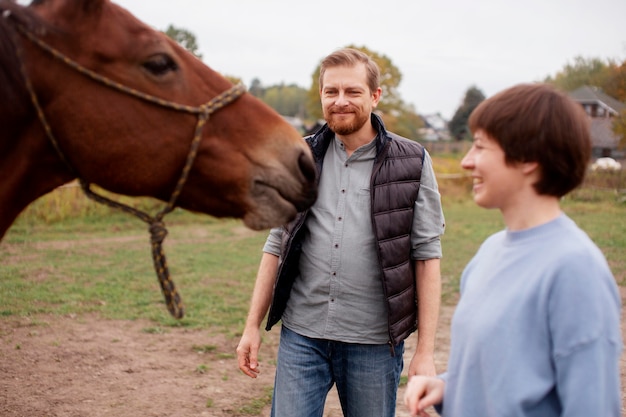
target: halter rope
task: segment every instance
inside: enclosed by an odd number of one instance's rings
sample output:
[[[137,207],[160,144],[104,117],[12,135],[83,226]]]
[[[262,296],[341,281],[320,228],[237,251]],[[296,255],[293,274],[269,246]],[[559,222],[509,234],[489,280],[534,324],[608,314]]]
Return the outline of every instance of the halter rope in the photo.
[[[181,298],[170,276],[162,244],[167,234],[167,230],[163,221],[164,216],[173,210],[177,199],[182,191],[196,156],[201,139],[203,128],[210,115],[234,101],[246,92],[245,86],[238,84],[223,92],[206,103],[197,107],[180,104],[162,99],[139,91],[116,82],[93,71],[88,69],[55,49],[18,24],[17,29],[33,43],[64,63],[84,75],[111,88],[151,103],[177,111],[195,114],[198,118],[194,135],[184,168],[167,204],[153,217],[146,213],[122,203],[114,201],[91,190],[90,184],[79,175],[64,155],[58,143],[44,114],[27,73],[21,49],[16,41],[16,49],[26,87],[39,119],[45,130],[46,134],[60,158],[72,173],[79,179],[82,189],[87,196],[95,201],[134,215],[149,224],[153,262],[168,310],[173,317],[179,319],[184,316],[184,309]],[[3,13],[5,19],[9,14]]]

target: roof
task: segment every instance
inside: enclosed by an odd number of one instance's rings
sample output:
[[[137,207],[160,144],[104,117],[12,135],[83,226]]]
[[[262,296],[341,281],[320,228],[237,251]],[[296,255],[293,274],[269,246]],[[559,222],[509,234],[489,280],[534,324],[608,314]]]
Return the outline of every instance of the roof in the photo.
[[[607,113],[616,116],[626,109],[626,104],[623,103],[604,93],[600,88],[586,85],[568,93],[571,98],[583,105],[597,105],[607,110]],[[619,137],[613,131],[612,127],[613,119],[608,117],[590,117],[590,132],[593,148],[616,149],[619,143]]]
[[[447,122],[441,115],[437,113],[438,114],[420,115],[420,116],[424,122],[426,127],[432,128],[432,129],[440,131],[447,129]]]
[[[606,108],[612,113],[617,114],[626,109],[626,104],[625,104],[606,94],[600,88],[586,85],[568,93],[570,97],[582,104],[597,104]]]

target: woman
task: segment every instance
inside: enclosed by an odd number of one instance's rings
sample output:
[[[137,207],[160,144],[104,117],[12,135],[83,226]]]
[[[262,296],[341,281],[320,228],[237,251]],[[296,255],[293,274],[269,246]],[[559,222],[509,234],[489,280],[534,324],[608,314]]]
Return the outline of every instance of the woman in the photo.
[[[560,209],[559,199],[583,182],[591,150],[587,117],[579,104],[547,85],[516,85],[479,104],[468,121],[474,138],[473,145],[460,164],[472,174],[474,201],[481,207],[500,210],[507,228],[489,237],[466,267],[461,277],[461,297],[451,325],[451,348],[447,372],[439,377],[412,376],[405,394],[405,403],[413,415],[429,415],[423,410],[433,404],[443,417],[619,416],[621,411],[619,359],[622,347],[620,331],[620,298],[614,278],[602,253],[584,232]]]

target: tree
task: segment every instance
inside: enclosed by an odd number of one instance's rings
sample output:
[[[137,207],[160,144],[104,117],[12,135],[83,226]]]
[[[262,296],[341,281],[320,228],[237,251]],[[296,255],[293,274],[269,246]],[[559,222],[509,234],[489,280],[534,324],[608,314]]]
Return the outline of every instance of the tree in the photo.
[[[553,77],[548,76],[544,81],[551,84],[564,91],[572,91],[584,85],[599,86],[606,84],[609,74],[607,64],[598,58],[585,58],[578,56],[574,58],[573,63],[567,63],[564,68]]]
[[[261,99],[280,114],[286,116],[298,117],[302,119],[306,118],[304,102],[305,104],[307,92],[308,91],[294,84],[289,85],[279,84],[264,89]]]
[[[307,92],[306,100],[305,104],[307,112],[314,120],[318,120],[323,118],[323,114],[320,101],[319,89],[319,85],[320,65],[318,65],[314,71],[312,75],[312,81],[311,86]]]
[[[611,63],[608,68],[609,76],[606,82],[602,87],[606,94],[622,102],[626,102],[626,60],[621,63],[622,64]]]
[[[170,24],[164,33],[169,37],[196,56],[197,58],[202,59],[202,55],[198,51],[198,47],[195,35],[191,32],[185,29],[181,28],[177,28]]]
[[[412,105],[403,104],[401,109],[392,111],[392,112],[383,114],[383,118],[386,128],[390,131],[410,139],[416,140],[420,139],[419,130],[424,127],[424,121],[416,111]]]
[[[567,63],[563,69],[557,73],[554,77],[549,76],[543,81],[553,85],[565,91],[572,91],[584,85],[587,85],[599,88],[606,94],[622,102],[626,102],[626,60],[620,63],[613,60],[604,61],[598,58],[585,58],[578,56],[574,60],[573,64]],[[626,113],[624,111],[613,120],[613,132],[621,138],[620,147],[626,147]]]
[[[414,107],[404,103],[398,91],[398,87],[402,79],[402,75],[398,68],[394,65],[389,57],[374,52],[363,46],[348,45],[347,47],[357,49],[370,56],[377,64],[380,70],[380,84],[382,91],[382,98],[377,107],[377,112],[380,113],[387,128],[391,131],[411,139],[418,139],[418,129],[423,126],[421,119],[416,113]],[[324,117],[320,103],[319,88],[319,83],[320,65],[318,65],[312,75],[312,83],[306,97],[306,109],[308,114],[315,119],[320,119]]]
[[[626,60],[619,65],[616,65],[611,68],[611,76],[609,81],[605,88],[606,93],[622,102],[626,102]],[[626,110],[623,110],[619,116],[614,119],[613,126],[613,131],[620,139],[619,148],[626,148]]]
[[[249,88],[249,92],[254,96],[258,98],[262,98],[264,91],[264,89],[259,78],[254,78],[251,82],[251,84]]]
[[[622,148],[626,148],[626,110],[623,110],[619,116],[614,119],[612,128],[614,133],[620,138],[619,147]]]
[[[283,116],[298,117],[303,120],[310,118],[305,109],[307,90],[294,84],[286,85],[283,83],[271,86],[265,87],[258,78],[254,78],[248,90],[252,95],[260,99]]]
[[[484,93],[475,86],[471,86],[466,92],[462,103],[456,111],[448,125],[450,133],[456,140],[462,140],[469,137],[468,119],[471,113],[485,98]]]

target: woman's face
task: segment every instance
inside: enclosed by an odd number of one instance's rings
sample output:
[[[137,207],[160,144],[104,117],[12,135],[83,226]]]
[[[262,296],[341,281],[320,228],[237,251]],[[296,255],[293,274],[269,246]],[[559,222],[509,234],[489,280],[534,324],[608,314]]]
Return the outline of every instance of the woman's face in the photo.
[[[473,194],[475,203],[484,208],[496,208],[503,211],[515,204],[522,204],[520,192],[526,184],[524,175],[520,164],[506,164],[504,151],[497,141],[492,138],[482,130],[477,130],[474,135],[474,140],[472,146],[461,162],[462,168],[471,172],[473,183]]]

